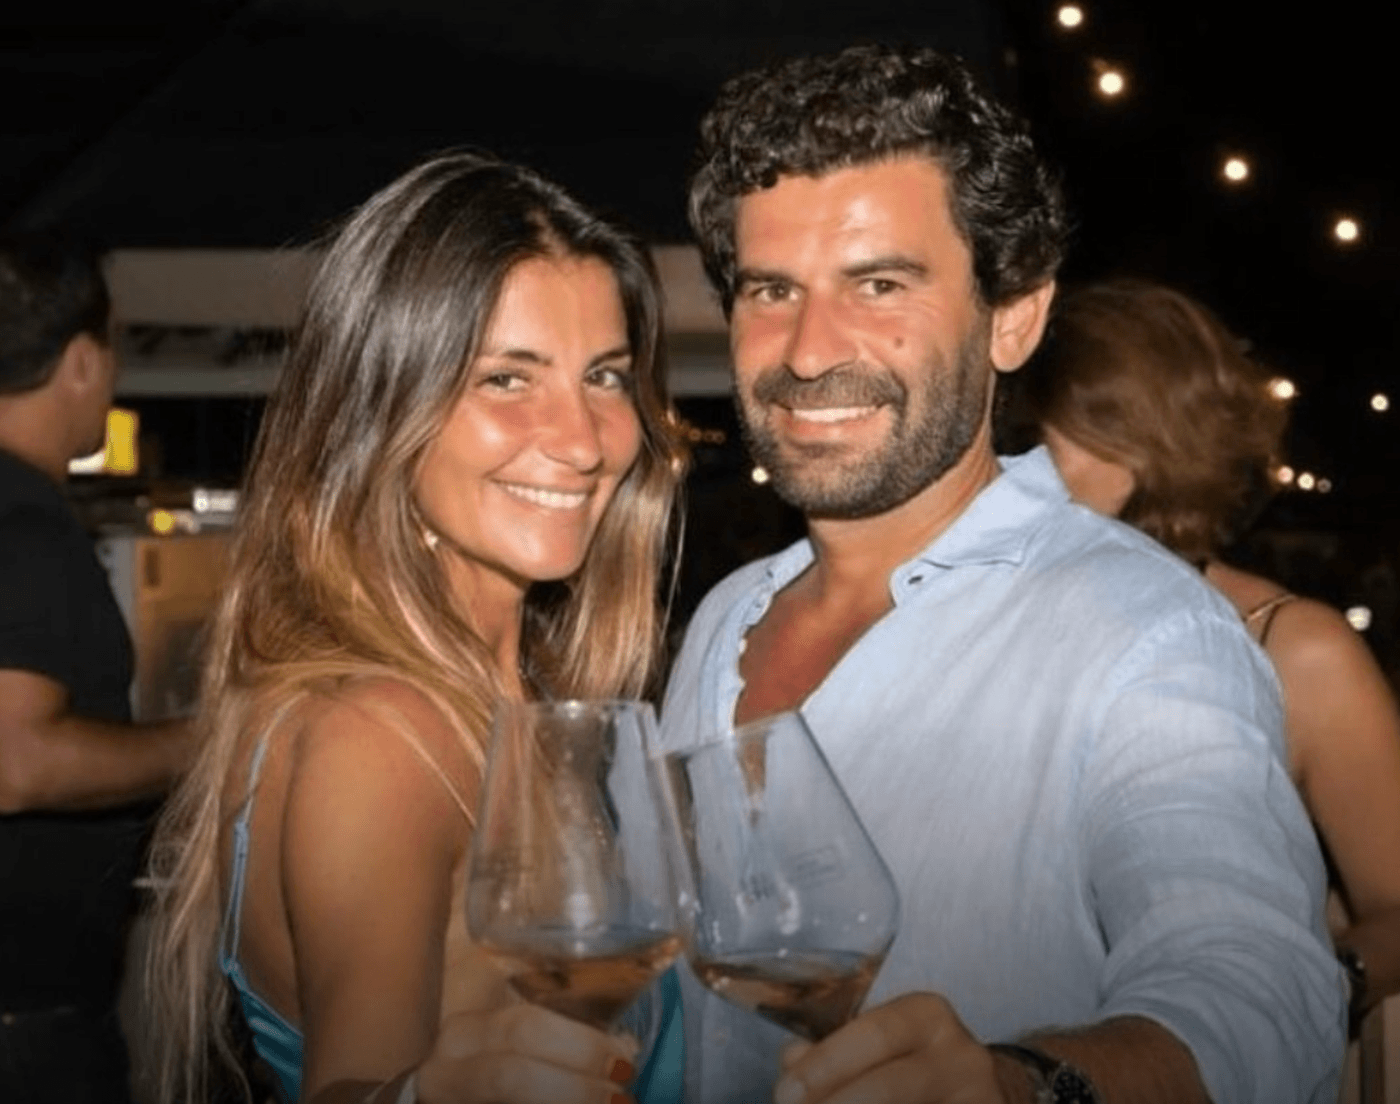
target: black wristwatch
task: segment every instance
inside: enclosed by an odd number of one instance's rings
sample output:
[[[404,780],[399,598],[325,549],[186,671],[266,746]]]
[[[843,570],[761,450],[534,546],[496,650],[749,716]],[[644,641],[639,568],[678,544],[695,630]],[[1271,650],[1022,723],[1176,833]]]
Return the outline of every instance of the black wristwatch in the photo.
[[[1014,1058],[1024,1066],[1030,1075],[1035,1095],[1035,1104],[1103,1104],[1102,1099],[1087,1075],[1071,1064],[1034,1048],[1020,1044],[996,1043],[990,1045],[989,1050]]]
[[[1344,969],[1348,983],[1348,1032],[1350,1038],[1355,1039],[1359,1033],[1361,1022],[1365,1015],[1368,1003],[1367,986],[1367,976],[1365,964],[1357,951],[1351,948],[1345,947],[1337,949],[1337,957]]]

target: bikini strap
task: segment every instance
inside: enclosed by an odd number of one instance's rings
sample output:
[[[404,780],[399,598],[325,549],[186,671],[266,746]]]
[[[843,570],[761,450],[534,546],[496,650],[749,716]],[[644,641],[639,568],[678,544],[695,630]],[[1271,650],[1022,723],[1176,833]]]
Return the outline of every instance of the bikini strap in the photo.
[[[1244,615],[1243,619],[1247,627],[1252,627],[1263,619],[1256,641],[1261,647],[1265,645],[1275,617],[1280,608],[1298,597],[1294,594],[1285,592],[1270,599],[1253,608]]]
[[[264,758],[272,735],[300,699],[298,695],[284,703],[275,713],[259,737],[250,761],[245,797],[239,808],[232,826],[233,842],[229,897],[221,927],[219,946],[219,960],[221,968],[229,974],[236,969],[241,927],[241,907],[245,885],[250,833],[249,828],[254,795]]]

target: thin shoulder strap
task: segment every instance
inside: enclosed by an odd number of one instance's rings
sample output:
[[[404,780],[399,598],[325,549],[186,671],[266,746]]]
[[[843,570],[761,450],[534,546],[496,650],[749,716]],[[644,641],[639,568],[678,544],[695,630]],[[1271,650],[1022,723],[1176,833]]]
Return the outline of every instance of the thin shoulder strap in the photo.
[[[384,702],[376,701],[369,707],[381,716],[389,728],[393,729],[408,745],[433,775],[438,779],[470,825],[475,826],[475,815],[441,766],[422,744],[418,738],[410,721],[400,710]]]
[[[1285,592],[1257,605],[1245,614],[1243,619],[1247,627],[1252,629],[1258,624],[1258,633],[1255,639],[1261,646],[1265,645],[1275,617],[1281,607],[1296,599],[1296,595]]]
[[[235,968],[241,933],[241,910],[246,878],[246,868],[249,850],[251,812],[258,779],[271,736],[280,726],[291,710],[301,699],[301,695],[295,695],[279,707],[259,736],[250,760],[245,796],[233,823],[233,848],[228,901],[221,928],[219,948],[219,963],[226,973]]]

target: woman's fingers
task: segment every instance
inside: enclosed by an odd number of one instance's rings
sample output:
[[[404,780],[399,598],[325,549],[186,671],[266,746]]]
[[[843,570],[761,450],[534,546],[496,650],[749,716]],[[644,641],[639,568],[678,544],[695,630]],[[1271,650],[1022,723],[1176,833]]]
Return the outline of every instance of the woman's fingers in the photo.
[[[421,1069],[418,1089],[424,1102],[447,1101],[480,1104],[604,1104],[611,1099],[626,1100],[625,1089],[634,1077],[637,1043],[628,1036],[612,1036],[537,1006],[520,1004],[488,1014],[472,1013],[451,1016],[442,1023],[432,1056]]]

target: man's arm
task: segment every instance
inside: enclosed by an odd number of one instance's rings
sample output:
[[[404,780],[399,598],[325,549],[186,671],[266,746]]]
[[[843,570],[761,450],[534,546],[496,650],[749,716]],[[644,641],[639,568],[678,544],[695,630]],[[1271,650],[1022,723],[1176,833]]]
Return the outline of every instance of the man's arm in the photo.
[[[184,720],[141,725],[127,725],[75,717],[68,712],[68,691],[57,681],[33,672],[9,669],[0,671],[0,814],[45,810],[81,810],[121,804],[163,792],[192,757],[193,743],[189,724]]]

